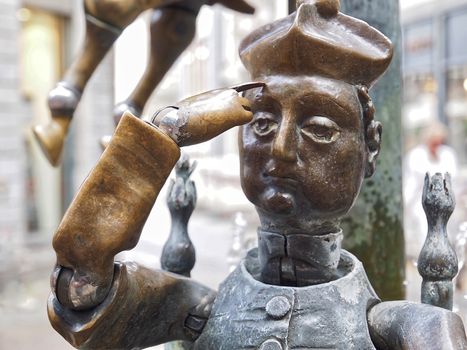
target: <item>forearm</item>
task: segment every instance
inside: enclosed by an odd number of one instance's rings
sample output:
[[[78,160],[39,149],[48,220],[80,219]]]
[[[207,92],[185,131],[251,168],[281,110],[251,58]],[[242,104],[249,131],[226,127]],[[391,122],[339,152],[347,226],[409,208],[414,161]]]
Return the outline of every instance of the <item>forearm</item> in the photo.
[[[53,245],[57,255],[57,264],[59,268],[67,268],[73,271],[72,278],[56,271],[54,278],[64,278],[66,283],[54,283],[54,290],[59,285],[67,290],[57,294],[69,296],[62,298],[69,308],[84,309],[94,307],[106,297],[113,279],[113,258],[120,251],[131,249],[136,245],[145,222],[162,187],[179,157],[180,153],[178,146],[171,139],[154,127],[134,117],[123,118],[116,131],[109,146],[82,186],[66,213],[53,239]]]
[[[437,350],[441,349],[446,350],[462,350],[467,348],[467,344],[464,327],[459,316],[447,310],[429,305],[400,301],[395,302],[386,302],[378,304],[369,311],[368,320],[371,337],[377,349],[382,350]]]
[[[100,305],[89,311],[74,311],[63,306],[52,293],[49,299],[48,306],[49,318],[54,328],[69,342],[74,346],[81,349],[124,349],[143,348],[175,340],[184,340],[193,341],[198,337],[201,330],[198,326],[202,327],[210,312],[210,308],[215,295],[211,290],[188,279],[160,271],[154,271],[137,265],[133,263],[115,265],[115,278],[108,296]]]

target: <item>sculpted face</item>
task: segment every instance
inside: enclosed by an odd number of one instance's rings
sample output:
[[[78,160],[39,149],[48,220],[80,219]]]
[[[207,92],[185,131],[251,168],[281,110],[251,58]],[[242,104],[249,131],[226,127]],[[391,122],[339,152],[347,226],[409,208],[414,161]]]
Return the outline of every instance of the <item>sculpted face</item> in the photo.
[[[247,197],[257,208],[263,224],[273,225],[278,222],[284,222],[292,229],[302,230],[325,223],[332,224],[349,210],[359,192],[365,172],[366,161],[368,154],[365,142],[362,109],[355,87],[344,82],[318,77],[295,77],[273,76],[265,79],[266,87],[262,90],[251,91],[246,97],[251,100],[254,114],[253,121],[241,129],[239,138],[242,187]]]

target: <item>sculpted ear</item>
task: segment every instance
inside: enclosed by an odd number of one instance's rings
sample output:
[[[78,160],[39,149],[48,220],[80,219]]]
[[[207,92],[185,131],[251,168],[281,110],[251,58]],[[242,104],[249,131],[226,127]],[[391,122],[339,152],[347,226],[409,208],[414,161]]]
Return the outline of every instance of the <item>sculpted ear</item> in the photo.
[[[366,136],[367,156],[367,160],[365,172],[365,177],[367,178],[371,177],[374,173],[376,169],[376,163],[380,150],[381,146],[382,126],[380,122],[372,120],[368,126],[366,130]]]

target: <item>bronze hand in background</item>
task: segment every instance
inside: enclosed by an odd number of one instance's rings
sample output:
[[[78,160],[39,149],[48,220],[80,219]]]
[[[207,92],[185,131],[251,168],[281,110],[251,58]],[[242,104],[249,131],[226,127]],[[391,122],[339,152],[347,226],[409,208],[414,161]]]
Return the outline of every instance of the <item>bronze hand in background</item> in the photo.
[[[153,10],[151,18],[150,29],[150,37],[151,35],[149,60],[144,73],[131,95],[124,101],[116,105],[113,116],[116,125],[122,116],[124,111],[129,110],[137,116],[141,116],[144,107],[154,90],[179,56],[189,45],[192,41],[195,35],[196,27],[196,18],[203,2],[196,1],[188,8],[174,5],[169,7]]]
[[[130,24],[144,11],[153,8],[154,12],[151,22],[151,51],[147,69],[135,90],[127,100],[115,108],[114,117],[117,123],[123,112],[127,109],[139,116],[152,92],[159,83],[175,61],[194,38],[196,17],[201,6],[205,4],[207,0],[119,0],[115,1],[103,0],[84,0],[84,7],[86,18],[86,28],[84,42],[78,55],[66,72],[64,77],[50,93],[49,98],[49,108],[51,112],[52,119],[48,124],[36,126],[33,131],[45,155],[53,166],[58,166],[60,162],[64,144],[70,123],[87,83],[101,62],[125,28]],[[254,9],[242,0],[235,2],[223,0],[219,2],[230,8],[247,13],[252,13]],[[208,4],[213,4],[219,1],[212,1]]]

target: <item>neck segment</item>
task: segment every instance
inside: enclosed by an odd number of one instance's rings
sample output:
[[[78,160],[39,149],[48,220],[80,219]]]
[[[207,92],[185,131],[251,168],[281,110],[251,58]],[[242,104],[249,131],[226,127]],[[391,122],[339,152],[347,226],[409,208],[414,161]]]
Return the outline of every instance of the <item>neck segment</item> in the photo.
[[[329,282],[339,277],[337,270],[340,258],[342,236],[342,230],[338,230],[337,232],[317,235],[309,234],[302,234],[298,233],[285,235],[280,233],[272,232],[259,228],[258,231],[258,248],[259,260],[261,271],[260,278],[263,283],[287,286],[306,286]]]

